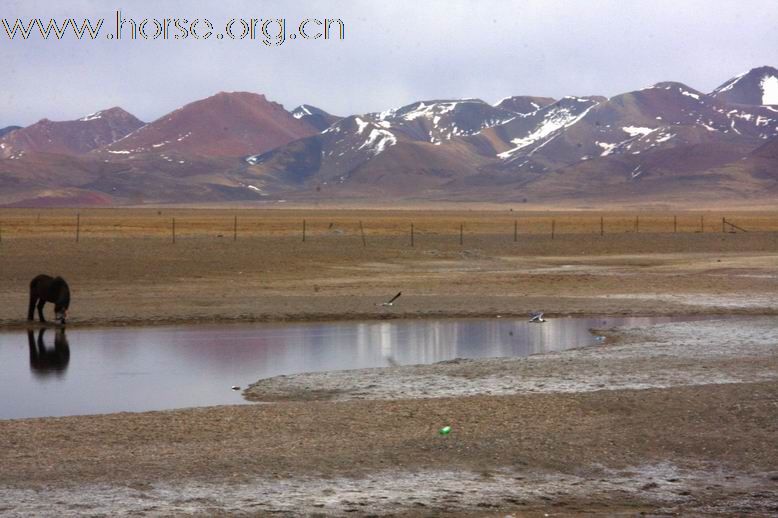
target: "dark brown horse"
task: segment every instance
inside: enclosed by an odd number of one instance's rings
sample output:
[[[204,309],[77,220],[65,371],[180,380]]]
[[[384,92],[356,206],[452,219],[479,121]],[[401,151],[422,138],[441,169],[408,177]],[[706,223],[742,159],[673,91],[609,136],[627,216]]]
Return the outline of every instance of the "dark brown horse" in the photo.
[[[68,310],[70,302],[70,290],[65,280],[60,277],[53,278],[47,275],[38,275],[30,282],[30,297],[28,313],[28,321],[34,320],[34,311],[37,303],[37,308],[40,322],[46,322],[43,313],[43,308],[46,302],[51,302],[55,304],[55,319],[60,321],[64,326],[68,314]]]

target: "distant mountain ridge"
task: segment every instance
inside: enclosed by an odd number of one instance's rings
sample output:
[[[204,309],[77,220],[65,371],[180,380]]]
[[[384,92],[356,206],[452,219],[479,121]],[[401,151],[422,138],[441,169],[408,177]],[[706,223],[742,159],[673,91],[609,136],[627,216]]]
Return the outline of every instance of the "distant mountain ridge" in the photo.
[[[708,95],[679,82],[666,82],[607,98],[599,96],[553,98],[527,95],[508,97],[492,105],[478,99],[432,99],[378,112],[340,117],[305,103],[290,112],[260,95],[245,92],[221,93],[186,105],[146,125],[118,107],[72,121],[55,123],[47,120],[9,132],[0,138],[0,205],[91,204],[296,200],[385,199],[565,202],[579,200],[630,200],[647,202],[671,199],[771,199],[778,196],[778,70],[761,66],[727,81]]]
[[[494,105],[495,107],[524,115],[532,113],[544,107],[554,103],[557,100],[547,97],[525,96],[513,96],[502,99]]]
[[[758,105],[769,105],[778,106],[778,70],[772,67],[766,66],[753,69],[746,73],[739,75],[723,84],[711,93],[711,96],[728,103],[733,104]]]
[[[328,113],[322,109],[309,105],[305,104],[299,106],[292,111],[292,116],[309,124],[321,132],[342,118]]]
[[[0,138],[11,132],[21,128],[20,126],[16,126],[12,125],[13,126],[8,126],[4,128],[0,128]]]
[[[115,107],[88,115],[74,121],[54,121],[43,119],[28,127],[16,129],[0,138],[0,157],[9,158],[25,152],[34,152],[55,153],[69,155],[80,155],[110,144],[143,126],[144,122],[119,107]]]
[[[150,123],[105,147],[107,153],[117,155],[132,155],[144,153],[185,153],[204,156],[240,156],[253,152],[269,150],[297,139],[318,133],[315,127],[294,117],[279,104],[268,101],[263,95],[245,92],[222,93],[188,104]]]

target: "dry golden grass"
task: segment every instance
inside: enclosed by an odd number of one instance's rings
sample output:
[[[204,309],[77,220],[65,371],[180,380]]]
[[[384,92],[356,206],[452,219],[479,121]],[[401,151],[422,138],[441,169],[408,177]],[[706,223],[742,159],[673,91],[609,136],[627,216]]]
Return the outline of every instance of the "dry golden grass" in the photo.
[[[416,235],[504,235],[512,239],[514,234],[549,235],[554,234],[673,233],[722,232],[723,218],[748,231],[778,231],[778,212],[714,211],[697,212],[555,211],[516,211],[390,210],[262,209],[0,209],[0,224],[3,238],[26,237],[75,237],[78,231],[79,238],[98,237],[172,237],[174,219],[176,237],[222,237],[227,238],[251,236],[302,236],[304,220],[307,237],[331,235],[378,236],[407,236],[410,240],[411,224]],[[736,229],[726,224],[723,229],[728,232]]]

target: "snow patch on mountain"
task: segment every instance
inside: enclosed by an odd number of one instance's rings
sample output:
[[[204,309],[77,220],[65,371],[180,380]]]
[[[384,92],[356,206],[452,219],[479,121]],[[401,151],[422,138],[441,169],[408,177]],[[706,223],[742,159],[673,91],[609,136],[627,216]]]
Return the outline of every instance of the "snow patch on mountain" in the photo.
[[[622,127],[622,130],[627,133],[632,137],[641,136],[646,136],[656,130],[654,129],[643,127],[629,126],[625,126],[627,127]]]
[[[574,124],[584,117],[595,105],[592,105],[580,114],[576,114],[570,108],[561,106],[551,110],[546,114],[542,123],[531,133],[525,137],[511,140],[513,148],[497,155],[500,159],[509,159],[517,152],[545,138],[562,129]],[[590,102],[585,99],[575,99],[584,102]]]
[[[313,115],[313,114],[308,108],[306,105],[301,105],[292,112],[293,117],[297,119],[301,119],[306,116]]]
[[[596,142],[596,145],[603,149],[604,150],[601,154],[600,156],[608,156],[613,153],[615,149],[620,145],[618,144],[609,143],[603,142]]]
[[[763,93],[762,98],[762,105],[778,105],[778,77],[772,75],[768,75],[762,78],[760,85]]]
[[[459,102],[455,101],[456,102],[436,103],[427,105],[422,101],[417,108],[402,115],[403,120],[411,121],[423,117],[430,119],[437,119],[432,121],[436,124],[440,120],[440,116],[454,110]]]
[[[357,149],[367,149],[375,156],[376,156],[383,152],[386,148],[397,144],[397,138],[389,131],[382,129],[372,129],[367,140]]]
[[[101,119],[103,111],[99,111],[85,116],[79,119],[79,121],[84,122]]]
[[[370,123],[364,121],[360,118],[356,116],[355,121],[358,127],[357,132],[357,133],[361,135],[366,128]]]

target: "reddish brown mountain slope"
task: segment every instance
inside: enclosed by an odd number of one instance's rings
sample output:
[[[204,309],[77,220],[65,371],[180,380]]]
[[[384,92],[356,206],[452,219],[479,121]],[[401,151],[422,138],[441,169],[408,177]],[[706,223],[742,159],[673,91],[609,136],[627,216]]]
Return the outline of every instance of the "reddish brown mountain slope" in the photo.
[[[147,125],[125,138],[106,148],[107,152],[116,155],[134,155],[146,153],[166,153],[177,152],[205,156],[236,157],[266,151],[298,139],[317,134],[317,130],[307,122],[296,119],[279,104],[267,101],[263,95],[244,92],[222,93],[191,103]]]
[[[84,154],[113,142],[140,128],[144,123],[131,114],[120,108],[114,107],[72,121],[53,121],[44,119],[30,126],[10,132],[0,140],[0,157],[8,158],[23,152],[36,152],[75,155]]]

